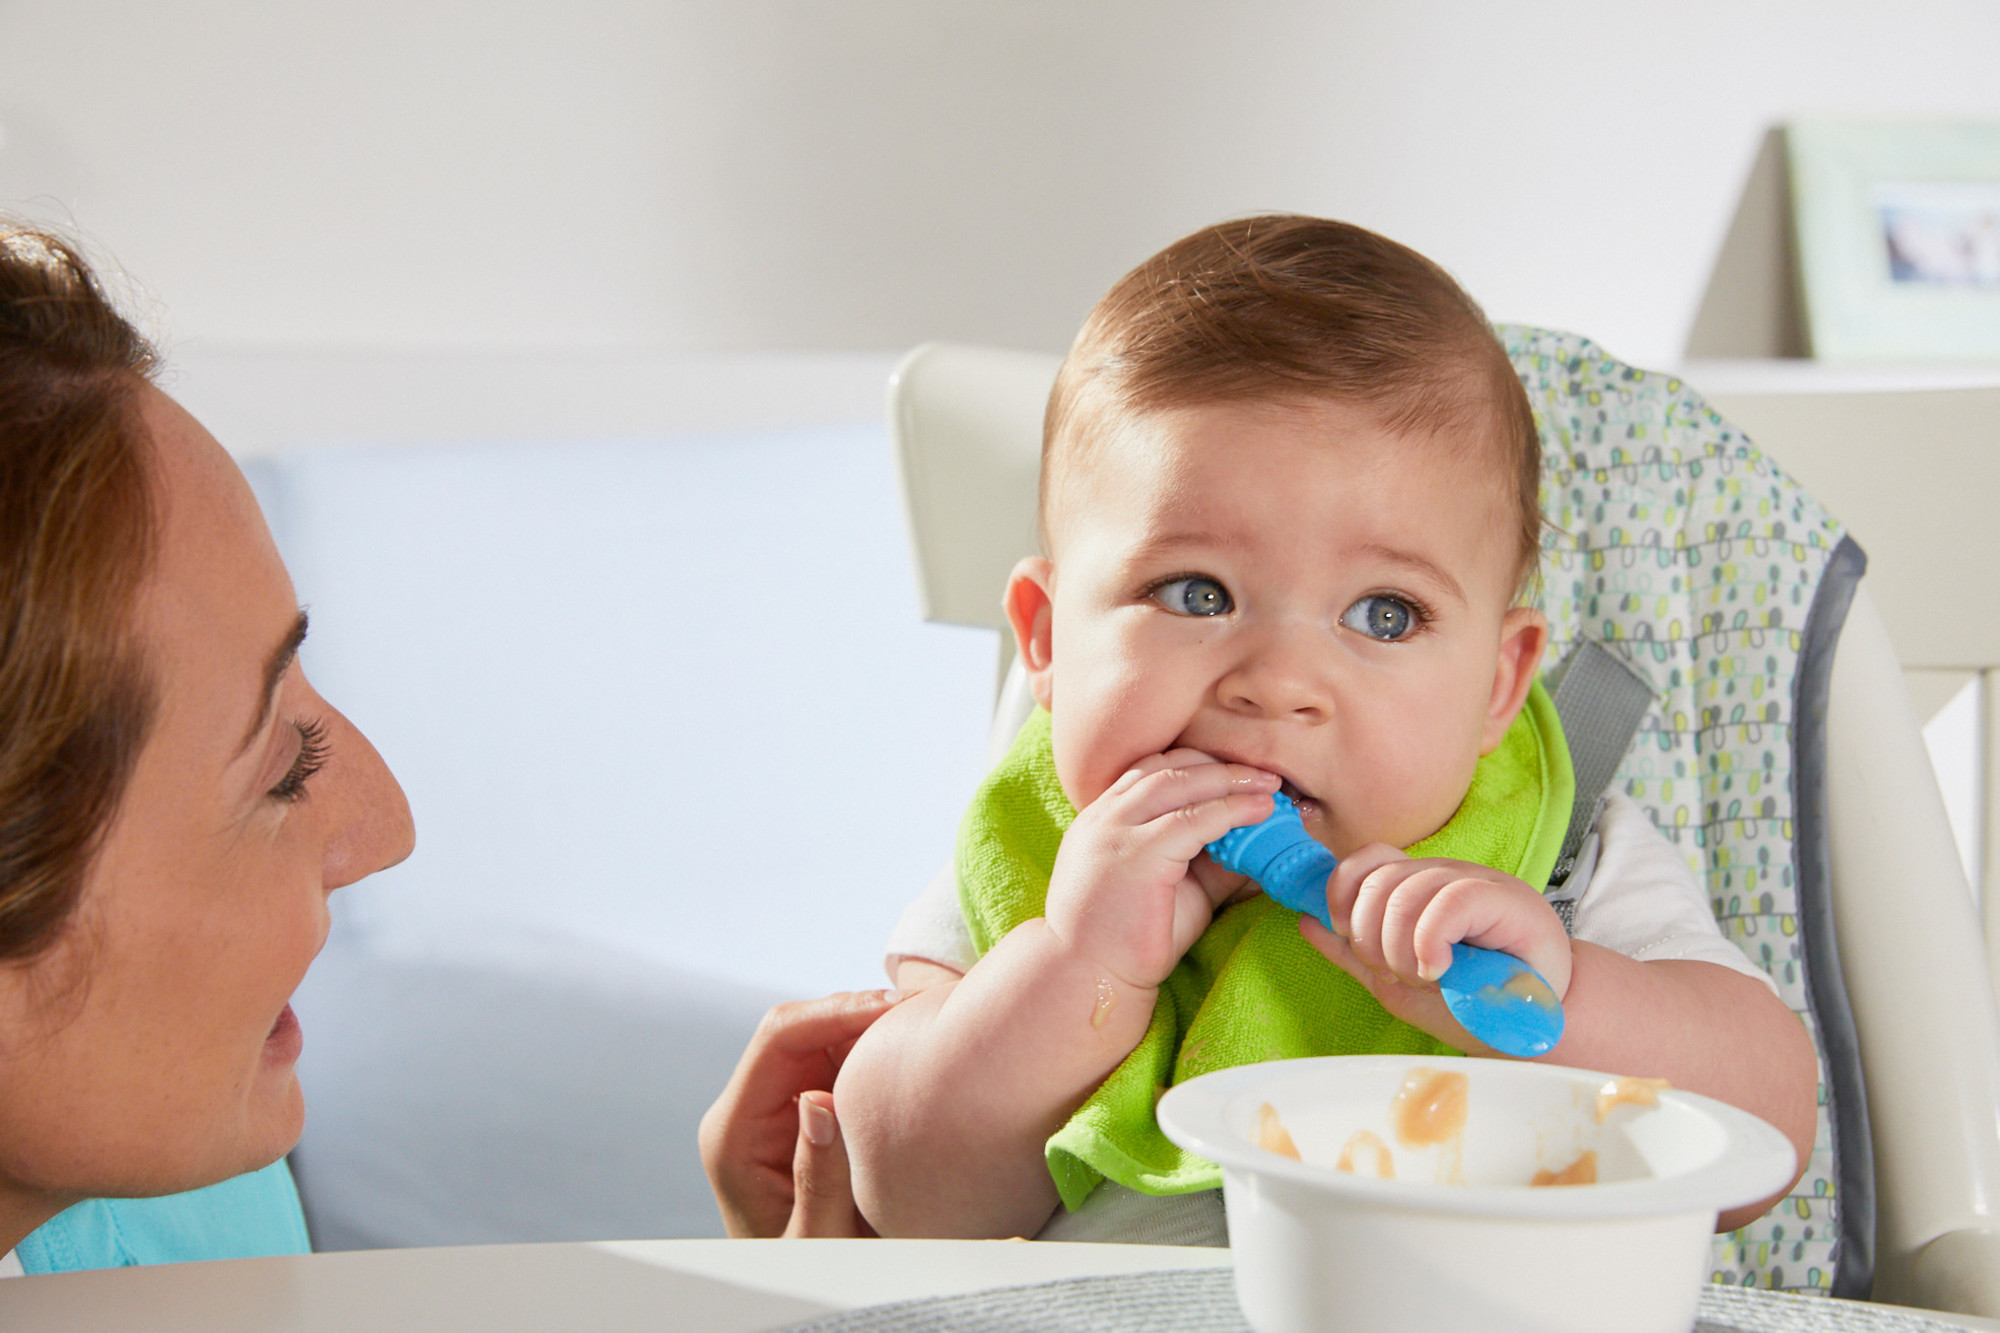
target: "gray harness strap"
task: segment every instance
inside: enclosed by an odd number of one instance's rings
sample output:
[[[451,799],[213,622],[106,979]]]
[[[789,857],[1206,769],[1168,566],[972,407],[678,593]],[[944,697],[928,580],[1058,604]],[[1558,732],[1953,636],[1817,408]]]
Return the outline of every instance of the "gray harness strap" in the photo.
[[[1585,847],[1595,823],[1598,805],[1654,699],[1653,689],[1620,658],[1595,641],[1583,638],[1550,677],[1551,693],[1569,750],[1575,777],[1575,798],[1561,850],[1551,876],[1547,899],[1570,929],[1577,897],[1595,863],[1595,842]],[[1567,891],[1572,879],[1577,881],[1577,891]]]

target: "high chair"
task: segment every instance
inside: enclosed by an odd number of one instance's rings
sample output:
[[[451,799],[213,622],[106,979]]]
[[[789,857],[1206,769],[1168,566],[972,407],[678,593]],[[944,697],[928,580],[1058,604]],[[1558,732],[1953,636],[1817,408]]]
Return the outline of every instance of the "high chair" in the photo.
[[[1616,777],[1705,871],[1720,918],[1816,1033],[1823,1070],[1819,1143],[1799,1192],[1747,1229],[1715,1240],[1715,1278],[2000,1317],[2000,1028],[1975,899],[1966,881],[1903,674],[1934,708],[1949,681],[2000,679],[2000,538],[1978,506],[2000,490],[2000,389],[1891,394],[1737,395],[1708,406],[1677,380],[1630,369],[1570,335],[1503,329],[1544,431],[1544,510],[1562,532],[1545,544],[1543,604],[1554,630],[1551,665],[1581,633],[1662,677],[1669,638],[1732,634],[1746,612],[1731,607],[1654,632],[1627,607],[1655,599],[1590,582],[1606,562],[1670,567],[1701,502],[1716,506],[1694,541],[1771,531],[1798,544],[1798,562],[1826,561],[1823,644],[1803,643],[1778,608],[1800,573],[1769,558],[1777,583],[1745,594],[1771,623],[1769,663],[1795,650],[1804,684],[1762,695],[1749,715],[1721,679],[1676,680],[1632,742]],[[1033,707],[1000,605],[1014,561],[1038,550],[1035,513],[1042,417],[1057,357],[930,343],[908,354],[889,383],[889,414],[925,614],[932,621],[997,629],[1002,640],[992,742],[996,759]],[[1678,456],[1709,465],[1709,499],[1608,503],[1620,478],[1666,476]],[[1695,735],[1764,744],[1761,805],[1736,808],[1758,777],[1733,771],[1740,754],[1701,749]],[[1867,553],[1868,578],[1853,584],[1862,557],[1813,497],[1829,499]],[[1741,535],[1731,577],[1764,538]],[[1661,776],[1686,744],[1680,791]],[[1668,715],[1680,697],[1701,699],[1700,716]],[[1811,494],[1765,460],[1763,445],[1811,489]],[[1745,693],[1764,684],[1755,662],[1744,670]],[[1676,597],[1698,574],[1676,565]],[[1709,678],[1741,657],[1701,662]]]

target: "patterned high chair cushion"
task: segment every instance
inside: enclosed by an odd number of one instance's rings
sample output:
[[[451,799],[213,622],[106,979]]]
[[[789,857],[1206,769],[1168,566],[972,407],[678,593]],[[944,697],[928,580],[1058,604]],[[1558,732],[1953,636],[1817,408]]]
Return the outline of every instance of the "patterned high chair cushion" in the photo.
[[[1575,335],[1506,326],[1500,332],[1532,402],[1543,443],[1545,532],[1539,599],[1553,630],[1548,661],[1560,661],[1580,635],[1602,641],[1650,683],[1657,699],[1614,778],[1705,878],[1721,929],[1766,970],[1814,1035],[1821,1066],[1819,1123],[1811,1161],[1792,1195],[1758,1222],[1715,1240],[1712,1277],[1717,1282],[1866,1297],[1872,1275],[1872,1159],[1853,1028],[1833,944],[1824,820],[1825,698],[1833,647],[1865,559],[1836,519],[1680,380],[1626,366]]]

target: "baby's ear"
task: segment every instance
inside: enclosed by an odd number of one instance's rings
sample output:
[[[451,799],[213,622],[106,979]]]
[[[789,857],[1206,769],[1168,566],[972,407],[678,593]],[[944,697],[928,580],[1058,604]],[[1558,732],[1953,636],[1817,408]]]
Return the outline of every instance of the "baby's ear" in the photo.
[[[1487,719],[1481,742],[1481,754],[1487,754],[1497,748],[1522,707],[1535,679],[1549,640],[1549,629],[1545,616],[1535,608],[1513,607],[1503,615],[1498,657]]]
[[[1016,566],[1009,580],[1004,599],[1004,608],[1015,637],[1016,650],[1035,698],[1042,707],[1050,708],[1053,694],[1052,654],[1052,611],[1053,565],[1048,559],[1038,556],[1024,558]]]

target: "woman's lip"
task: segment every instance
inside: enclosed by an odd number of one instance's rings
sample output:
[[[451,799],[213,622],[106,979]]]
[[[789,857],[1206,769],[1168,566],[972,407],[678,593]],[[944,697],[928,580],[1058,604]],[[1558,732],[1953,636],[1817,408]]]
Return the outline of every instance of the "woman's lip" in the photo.
[[[264,1045],[264,1053],[267,1060],[288,1064],[296,1061],[302,1050],[302,1030],[292,1007],[288,1002],[271,1028]]]

